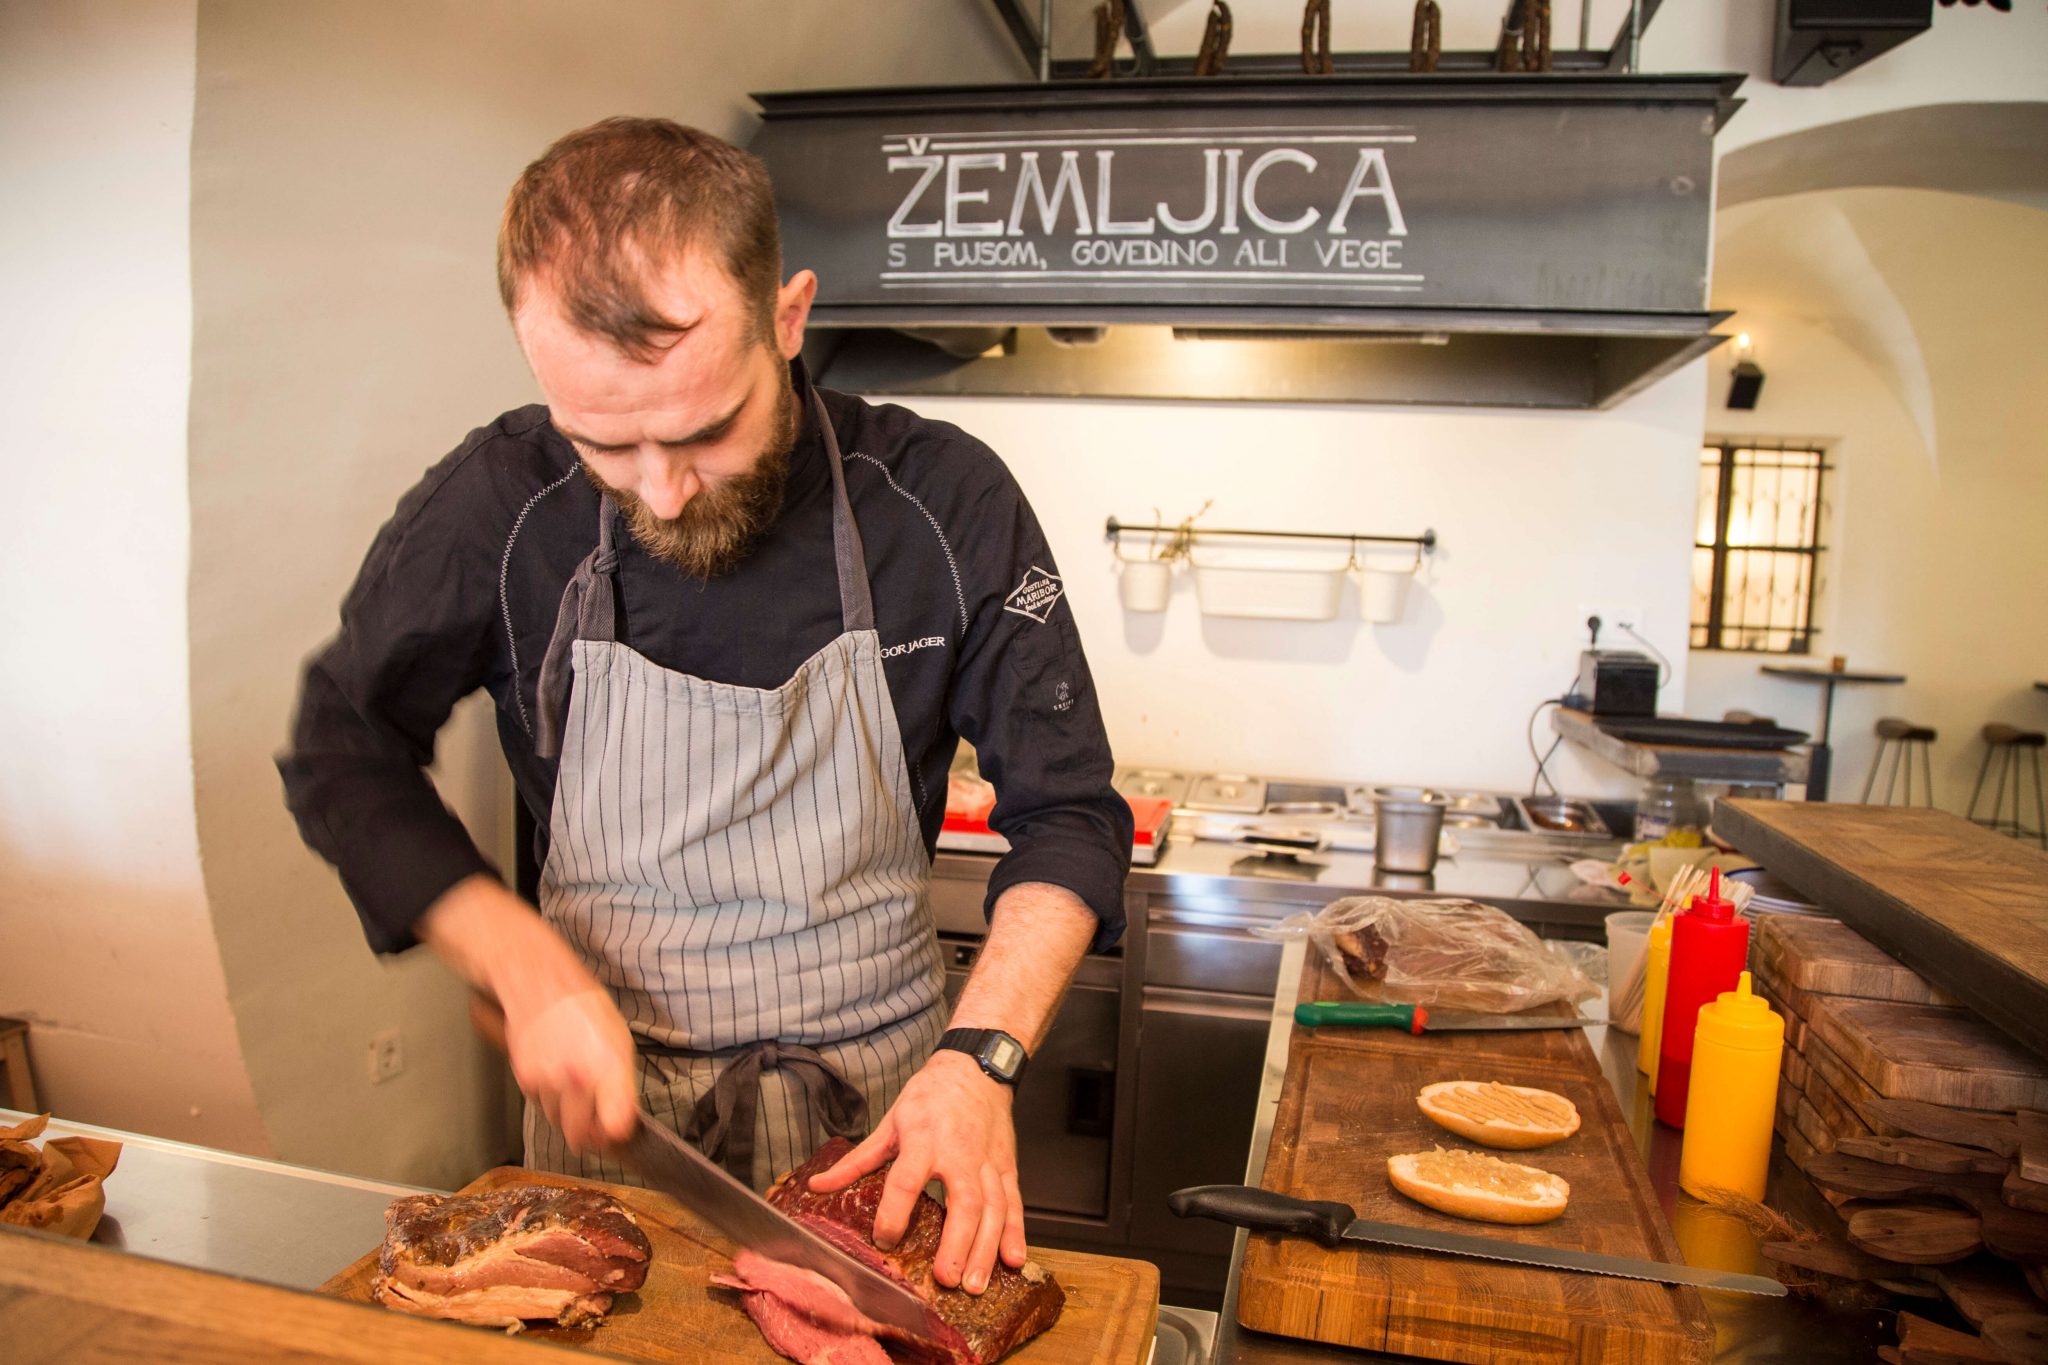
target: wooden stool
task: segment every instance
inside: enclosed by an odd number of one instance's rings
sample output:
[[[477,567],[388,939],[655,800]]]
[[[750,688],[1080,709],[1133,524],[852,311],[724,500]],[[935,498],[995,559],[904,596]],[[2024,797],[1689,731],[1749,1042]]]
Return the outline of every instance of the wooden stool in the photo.
[[[1891,771],[1887,778],[1883,804],[1891,804],[1901,765],[1904,759],[1905,779],[1902,804],[1911,805],[1913,776],[1911,757],[1916,747],[1921,757],[1924,776],[1923,805],[1934,805],[1931,766],[1931,747],[1938,733],[1932,728],[1894,717],[1879,720],[1874,727],[1879,743],[1862,796],[1862,803],[1871,804],[1871,796],[1887,747],[1894,745]]]
[[[1996,722],[1985,724],[1981,733],[1987,749],[1966,816],[1974,822],[2018,838],[2032,838],[2048,850],[2048,802],[2044,802],[2041,755],[2044,747],[2048,747],[2048,734]],[[2022,823],[2022,770],[2019,766],[2021,749],[2030,751],[2036,801],[2036,823],[2031,829]],[[1989,818],[1979,818],[1975,811],[1995,754],[2000,762]],[[2011,820],[2002,817],[2005,787],[2009,772],[2012,780],[2013,799]]]
[[[32,1113],[40,1112],[31,1078],[26,1044],[27,1024],[20,1020],[0,1018],[0,1103],[16,1110]]]

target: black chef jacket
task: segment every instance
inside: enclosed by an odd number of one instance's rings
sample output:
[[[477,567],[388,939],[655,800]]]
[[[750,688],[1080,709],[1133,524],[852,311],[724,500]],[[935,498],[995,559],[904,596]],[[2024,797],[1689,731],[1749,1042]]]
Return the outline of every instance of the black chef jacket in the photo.
[[[600,500],[542,404],[513,410],[476,432],[425,474],[377,536],[342,607],[340,633],[308,662],[289,749],[279,760],[288,802],[308,843],[336,866],[374,948],[388,953],[412,946],[414,922],[450,885],[490,866],[422,772],[454,704],[481,685],[495,698],[500,739],[522,800],[545,832],[554,794],[555,762],[536,755],[538,677],[565,584],[596,543]],[[909,766],[911,790],[929,853],[943,820],[949,766],[963,735],[999,794],[991,825],[1013,845],[992,870],[986,907],[1015,883],[1044,882],[1071,890],[1098,916],[1097,952],[1120,937],[1132,834],[1131,811],[1111,787],[1112,761],[1095,692],[1054,559],[1020,488],[990,449],[954,426],[819,389],[840,443],[849,498],[861,534],[887,680]],[[803,417],[780,518],[737,569],[710,581],[691,578],[623,539],[618,578],[620,640],[662,667],[741,687],[776,688],[844,629],[834,567],[830,479],[801,364],[792,367]]]

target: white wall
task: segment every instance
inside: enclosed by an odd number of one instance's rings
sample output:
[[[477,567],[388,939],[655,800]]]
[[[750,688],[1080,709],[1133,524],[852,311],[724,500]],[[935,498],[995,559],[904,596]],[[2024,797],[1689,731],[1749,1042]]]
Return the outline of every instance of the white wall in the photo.
[[[9,415],[8,496],[0,501],[0,751],[0,1013],[28,1018],[40,1102],[72,1119],[139,1126],[164,1135],[254,1150],[265,1144],[229,1015],[200,872],[192,793],[184,579],[188,545],[185,424],[190,330],[188,206],[195,5],[154,0],[93,0],[89,4],[0,6],[0,398]]]
[[[1650,635],[1679,669],[1667,695],[1674,709],[1682,695],[1694,470],[1701,419],[1701,369],[1695,364],[1609,413],[1399,410],[1291,405],[916,399],[917,410],[957,423],[991,443],[1020,478],[1060,561],[1120,760],[1285,774],[1525,788],[1534,771],[1524,738],[1530,710],[1571,683],[1584,637],[1582,604],[1642,608]],[[1126,614],[1119,605],[1104,518],[1148,522],[1156,505],[1174,522],[1212,499],[1209,526],[1412,533],[1433,526],[1441,537],[1399,625],[1367,625],[1356,618],[1353,586],[1337,622],[1300,623],[1203,618],[1184,572],[1164,615]],[[1551,768],[1559,783],[1583,791],[1633,791],[1619,771],[1561,749]]]

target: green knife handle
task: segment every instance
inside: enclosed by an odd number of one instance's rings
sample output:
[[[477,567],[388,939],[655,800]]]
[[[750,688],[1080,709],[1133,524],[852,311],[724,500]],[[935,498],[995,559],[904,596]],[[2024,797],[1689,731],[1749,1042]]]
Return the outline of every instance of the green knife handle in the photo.
[[[1355,1217],[1353,1207],[1332,1201],[1307,1201],[1253,1187],[1238,1185],[1208,1185],[1181,1189],[1168,1196],[1168,1208],[1177,1217],[1206,1217],[1253,1231],[1307,1235],[1329,1248],[1336,1248]]]
[[[1304,1026],[1340,1025],[1400,1028],[1420,1035],[1427,1025],[1427,1007],[1410,1004],[1386,1004],[1355,1002],[1311,1002],[1297,1005],[1294,1016],[1297,1023]]]

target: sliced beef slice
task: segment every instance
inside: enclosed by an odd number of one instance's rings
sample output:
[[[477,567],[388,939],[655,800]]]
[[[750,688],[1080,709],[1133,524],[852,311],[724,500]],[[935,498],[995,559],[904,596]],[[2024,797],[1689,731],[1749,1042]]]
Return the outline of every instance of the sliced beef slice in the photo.
[[[592,1325],[609,1310],[614,1295],[642,1286],[652,1247],[627,1210],[595,1190],[530,1185],[466,1196],[410,1196],[394,1201],[386,1211],[387,1233],[373,1290],[378,1301],[401,1311],[515,1329],[524,1320],[544,1319],[567,1325]]]

